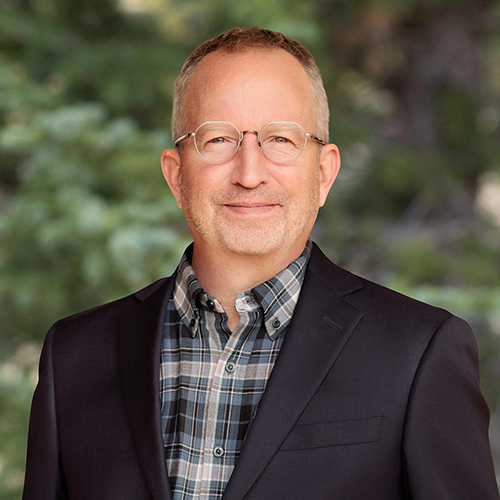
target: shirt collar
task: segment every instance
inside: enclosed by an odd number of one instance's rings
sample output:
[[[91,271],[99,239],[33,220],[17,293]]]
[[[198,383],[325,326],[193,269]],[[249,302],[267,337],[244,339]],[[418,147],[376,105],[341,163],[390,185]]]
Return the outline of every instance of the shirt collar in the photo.
[[[306,269],[312,251],[312,242],[308,240],[302,254],[294,261],[272,278],[258,285],[251,290],[242,292],[236,297],[236,305],[252,296],[260,305],[263,311],[265,328],[270,338],[274,340],[284,331],[290,322],[299,297]],[[192,255],[192,243],[186,250],[182,257],[176,273],[176,281],[173,296],[174,305],[182,321],[195,338],[200,317],[199,308],[204,308],[211,312],[226,313],[219,301],[204,291],[197,279],[190,263]]]

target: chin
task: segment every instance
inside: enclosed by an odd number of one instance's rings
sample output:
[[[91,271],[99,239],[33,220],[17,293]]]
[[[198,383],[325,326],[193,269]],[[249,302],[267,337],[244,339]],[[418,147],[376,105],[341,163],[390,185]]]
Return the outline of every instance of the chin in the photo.
[[[220,242],[224,248],[234,253],[244,255],[265,255],[277,250],[281,247],[284,241],[284,235],[280,231],[275,229],[271,230],[258,231],[252,230],[243,232],[239,231],[219,232],[219,236]]]

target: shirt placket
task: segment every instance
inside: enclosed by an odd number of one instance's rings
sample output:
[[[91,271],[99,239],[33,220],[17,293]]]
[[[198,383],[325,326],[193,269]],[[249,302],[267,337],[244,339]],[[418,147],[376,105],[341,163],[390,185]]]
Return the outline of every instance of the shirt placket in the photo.
[[[203,455],[200,473],[201,477],[199,494],[201,498],[209,498],[214,491],[214,481],[224,484],[228,481],[234,467],[237,451],[234,443],[228,440],[227,431],[232,422],[229,415],[225,418],[221,418],[221,411],[230,410],[237,400],[242,396],[235,387],[234,380],[238,373],[244,373],[250,355],[242,355],[242,351],[252,351],[258,327],[256,320],[259,313],[255,302],[247,297],[241,303],[236,305],[240,316],[240,321],[222,348],[221,339],[215,328],[204,328],[205,335],[209,342],[209,347],[212,354],[210,380],[206,402],[203,444]]]

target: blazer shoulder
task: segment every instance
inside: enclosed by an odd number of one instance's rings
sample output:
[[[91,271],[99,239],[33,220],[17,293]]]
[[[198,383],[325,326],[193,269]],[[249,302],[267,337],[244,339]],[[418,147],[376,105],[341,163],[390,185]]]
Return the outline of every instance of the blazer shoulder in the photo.
[[[388,319],[393,318],[403,322],[417,320],[421,322],[428,320],[440,323],[455,316],[444,309],[421,301],[360,276],[336,265],[325,256],[315,244],[308,270],[324,282],[334,291],[339,294],[348,302],[366,314],[372,314],[377,317]]]
[[[166,297],[171,291],[174,281],[173,276],[162,278],[131,294],[126,296],[81,312],[66,317],[59,320],[52,326],[51,330],[62,329],[66,330],[69,328],[73,330],[82,327],[87,328],[93,324],[99,324],[105,322],[115,321],[122,313],[130,309],[133,305],[147,301],[158,294],[165,294]]]

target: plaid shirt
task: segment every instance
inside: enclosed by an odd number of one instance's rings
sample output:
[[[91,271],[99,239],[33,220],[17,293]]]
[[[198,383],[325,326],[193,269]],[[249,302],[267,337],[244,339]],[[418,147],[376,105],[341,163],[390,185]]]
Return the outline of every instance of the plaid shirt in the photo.
[[[162,405],[162,426],[168,472],[174,500],[199,498],[214,500],[221,498],[232,472],[283,341],[284,336],[297,302],[312,247],[309,241],[301,256],[273,278],[248,291],[238,294],[235,305],[241,319],[232,333],[227,326],[227,317],[221,304],[202,289],[189,262],[189,249],[183,256],[177,271],[175,289],[166,311],[161,357],[160,394]]]

